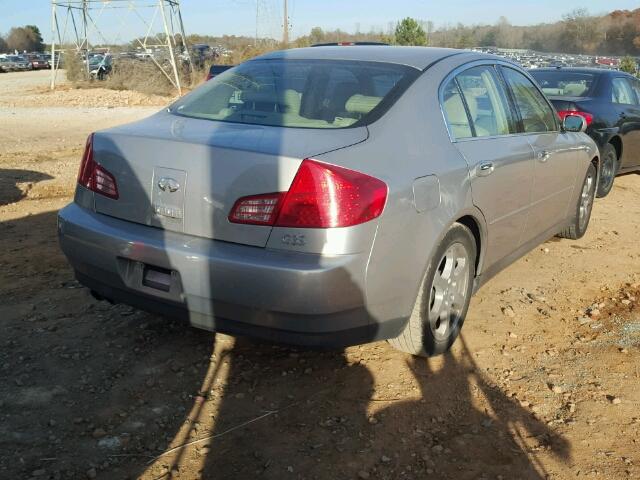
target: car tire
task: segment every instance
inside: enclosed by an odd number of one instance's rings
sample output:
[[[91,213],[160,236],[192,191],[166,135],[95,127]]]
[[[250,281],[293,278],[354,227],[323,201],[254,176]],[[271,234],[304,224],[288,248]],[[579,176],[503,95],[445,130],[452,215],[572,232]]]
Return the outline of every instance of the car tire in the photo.
[[[393,347],[410,354],[425,357],[438,355],[448,351],[456,339],[462,327],[472,294],[477,252],[476,241],[471,231],[466,226],[456,223],[450,227],[430,261],[422,281],[412,313],[404,329],[398,337],[388,340]]]
[[[613,145],[608,143],[603,148],[600,169],[600,177],[596,194],[597,198],[602,198],[607,196],[613,187],[614,181],[619,169],[619,161],[617,152]]]
[[[575,215],[572,223],[558,234],[559,237],[575,240],[582,238],[586,234],[590,219],[595,196],[596,186],[597,170],[594,164],[590,163],[581,188],[581,192],[578,199]]]

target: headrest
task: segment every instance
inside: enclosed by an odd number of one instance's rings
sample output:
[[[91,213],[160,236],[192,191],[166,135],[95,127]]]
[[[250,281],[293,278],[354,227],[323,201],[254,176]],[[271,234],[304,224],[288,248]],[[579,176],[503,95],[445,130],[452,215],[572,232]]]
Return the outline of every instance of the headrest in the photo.
[[[582,83],[569,83],[564,86],[563,91],[564,96],[580,96],[584,94],[587,89],[586,85]]]
[[[347,101],[345,105],[345,110],[350,113],[355,113],[363,115],[367,114],[377,106],[381,101],[383,97],[368,96],[357,94],[350,97]]]

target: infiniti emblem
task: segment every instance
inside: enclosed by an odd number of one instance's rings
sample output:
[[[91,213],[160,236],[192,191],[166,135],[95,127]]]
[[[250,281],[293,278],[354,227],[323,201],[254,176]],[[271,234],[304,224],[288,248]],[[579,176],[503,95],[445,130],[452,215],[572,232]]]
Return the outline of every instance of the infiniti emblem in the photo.
[[[180,187],[180,185],[175,179],[167,177],[162,177],[158,182],[158,187],[163,191],[172,193],[177,191]]]

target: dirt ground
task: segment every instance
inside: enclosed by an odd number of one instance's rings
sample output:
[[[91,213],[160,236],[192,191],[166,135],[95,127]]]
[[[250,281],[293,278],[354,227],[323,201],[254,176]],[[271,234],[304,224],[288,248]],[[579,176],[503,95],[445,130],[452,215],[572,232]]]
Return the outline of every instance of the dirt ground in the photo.
[[[0,74],[0,399],[0,478],[201,479],[499,479],[640,478],[640,253],[637,234],[640,228],[640,175],[621,176],[610,196],[596,203],[589,232],[582,241],[550,240],[497,276],[474,297],[461,338],[448,355],[428,360],[403,355],[382,342],[330,352],[274,345],[195,330],[182,323],[94,300],[75,280],[56,243],[56,211],[71,200],[83,142],[90,131],[144,117],[161,107],[159,99],[140,99],[155,107],[94,107],[89,97],[82,106],[46,91],[47,72]],[[113,103],[126,101],[126,92]]]

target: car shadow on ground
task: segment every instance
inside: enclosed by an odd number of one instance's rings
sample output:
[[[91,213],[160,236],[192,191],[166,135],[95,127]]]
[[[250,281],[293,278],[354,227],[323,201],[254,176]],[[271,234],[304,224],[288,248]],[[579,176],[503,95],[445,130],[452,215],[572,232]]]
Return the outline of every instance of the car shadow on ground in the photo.
[[[44,173],[35,171],[18,169],[8,169],[0,168],[0,206],[14,203],[25,197],[33,184],[42,181],[54,178]],[[19,188],[18,184],[24,184],[23,188]]]
[[[157,474],[167,473],[167,478],[183,478],[186,472],[199,478],[376,478],[454,478],[458,479],[495,478],[546,479],[548,471],[536,460],[536,452],[546,451],[562,462],[570,460],[570,446],[566,440],[553,434],[544,423],[490,382],[478,368],[463,341],[457,352],[433,359],[406,358],[404,368],[408,368],[417,387],[412,395],[386,396],[387,388],[376,377],[383,365],[366,366],[359,359],[341,352],[320,352],[267,345],[239,339],[224,359],[229,364],[224,395],[209,415],[215,418],[215,427],[195,441],[156,460],[161,469],[146,472]],[[391,359],[396,354],[388,350]]]

